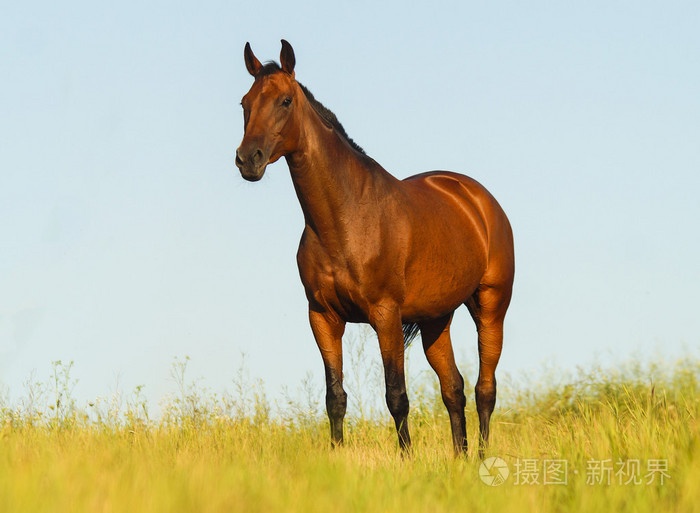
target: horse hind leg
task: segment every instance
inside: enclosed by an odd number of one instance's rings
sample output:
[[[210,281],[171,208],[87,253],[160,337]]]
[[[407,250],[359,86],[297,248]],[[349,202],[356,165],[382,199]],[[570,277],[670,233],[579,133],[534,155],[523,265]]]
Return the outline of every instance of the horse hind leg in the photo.
[[[503,338],[503,324],[506,311],[510,301],[510,287],[505,290],[495,287],[480,286],[466,304],[475,322],[478,334],[479,374],[475,389],[476,406],[479,419],[479,457],[483,459],[485,450],[488,445],[490,418],[495,406],[497,392],[495,372],[501,354]]]
[[[456,365],[450,335],[450,326],[453,314],[451,313],[445,317],[420,324],[421,336],[425,353],[429,363],[438,376],[440,383],[442,398],[449,414],[455,455],[457,456],[467,451],[466,424],[464,411],[466,403],[464,392],[464,381]]]

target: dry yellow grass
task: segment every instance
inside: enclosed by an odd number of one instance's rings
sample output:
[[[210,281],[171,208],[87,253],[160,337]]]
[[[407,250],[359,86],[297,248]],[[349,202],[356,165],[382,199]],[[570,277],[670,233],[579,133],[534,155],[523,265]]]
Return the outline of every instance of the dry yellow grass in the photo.
[[[511,473],[501,486],[487,486],[479,477],[480,461],[473,456],[454,460],[449,440],[449,423],[432,382],[414,386],[411,422],[415,450],[408,458],[399,453],[392,422],[384,415],[356,415],[348,419],[345,448],[330,450],[324,413],[297,405],[283,414],[273,412],[262,393],[250,393],[247,405],[232,399],[211,397],[186,385],[157,421],[146,418],[144,402],[137,398],[123,411],[110,415],[108,405],[78,408],[70,400],[70,366],[55,366],[53,396],[63,402],[54,410],[3,405],[0,417],[0,512],[223,511],[380,511],[409,513],[415,511],[697,511],[700,507],[700,452],[698,418],[700,411],[700,364],[688,361],[675,366],[630,366],[620,375],[596,371],[582,373],[560,384],[546,383],[528,388],[502,387],[504,398],[493,419],[490,455],[504,459]],[[545,479],[563,478],[552,471],[551,460],[566,461],[566,484],[544,484]],[[475,434],[476,419],[473,411],[468,411],[470,431]],[[175,370],[184,378],[184,362],[176,362]]]

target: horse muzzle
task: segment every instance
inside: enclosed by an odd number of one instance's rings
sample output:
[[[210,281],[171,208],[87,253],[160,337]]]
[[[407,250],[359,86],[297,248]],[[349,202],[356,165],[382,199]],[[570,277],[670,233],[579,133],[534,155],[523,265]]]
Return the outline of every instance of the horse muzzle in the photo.
[[[251,151],[244,151],[241,146],[236,152],[235,163],[244,179],[252,182],[260,180],[264,174],[268,161],[261,149],[256,148]]]

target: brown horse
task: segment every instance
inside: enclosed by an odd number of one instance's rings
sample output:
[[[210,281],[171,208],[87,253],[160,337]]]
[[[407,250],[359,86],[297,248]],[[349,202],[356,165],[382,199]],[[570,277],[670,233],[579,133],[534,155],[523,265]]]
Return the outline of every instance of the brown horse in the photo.
[[[480,365],[475,391],[480,427],[479,456],[488,443],[490,417],[496,401],[495,371],[501,352],[504,317],[510,301],[514,274],[513,234],[505,213],[487,190],[468,176],[443,171],[427,172],[400,181],[386,171],[349,138],[334,115],[294,78],[295,55],[290,44],[282,39],[281,66],[273,62],[262,65],[247,43],[244,51],[245,65],[255,81],[241,102],[244,112],[244,137],[236,153],[236,164],[245,180],[260,181],[268,164],[285,156],[306,223],[297,254],[298,267],[309,304],[309,321],[324,362],[327,391],[326,402],[333,445],[342,444],[347,398],[343,385],[341,341],[347,322],[369,323],[378,335],[386,382],[386,402],[395,422],[401,449],[411,447],[407,418],[409,409],[404,372],[404,347],[419,328],[428,361],[439,377],[442,397],[449,413],[455,453],[467,450],[464,383],[454,359],[449,330],[454,310],[465,303],[477,327]]]

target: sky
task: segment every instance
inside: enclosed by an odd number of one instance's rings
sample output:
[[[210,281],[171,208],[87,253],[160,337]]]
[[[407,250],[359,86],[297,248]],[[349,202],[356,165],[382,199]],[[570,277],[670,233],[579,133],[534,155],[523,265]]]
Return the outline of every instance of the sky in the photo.
[[[700,7],[696,2],[521,2],[511,1],[408,4],[404,2],[126,2],[5,2],[0,8],[0,382],[6,396],[20,397],[27,378],[48,379],[52,361],[74,362],[77,398],[92,398],[141,385],[152,403],[174,389],[170,373],[173,359],[189,356],[189,375],[216,392],[227,390],[244,356],[249,375],[262,379],[270,396],[295,388],[309,372],[322,388],[322,363],[307,323],[307,305],[294,258],[304,222],[284,159],[270,166],[262,182],[245,183],[234,165],[235,150],[244,135],[240,100],[253,83],[244,66],[243,47],[248,40],[260,61],[279,60],[280,38],[288,39],[296,53],[296,77],[339,117],[349,135],[390,172],[401,178],[434,168],[472,175],[492,192],[509,216],[515,235],[516,276],[499,373],[534,374],[552,363],[566,370],[596,362],[607,365],[633,358],[682,357],[699,353],[700,216]],[[476,361],[476,336],[466,308],[459,309],[453,324],[453,342],[460,361]],[[426,366],[418,343],[409,351],[416,366]],[[368,340],[378,360],[376,341]]]

